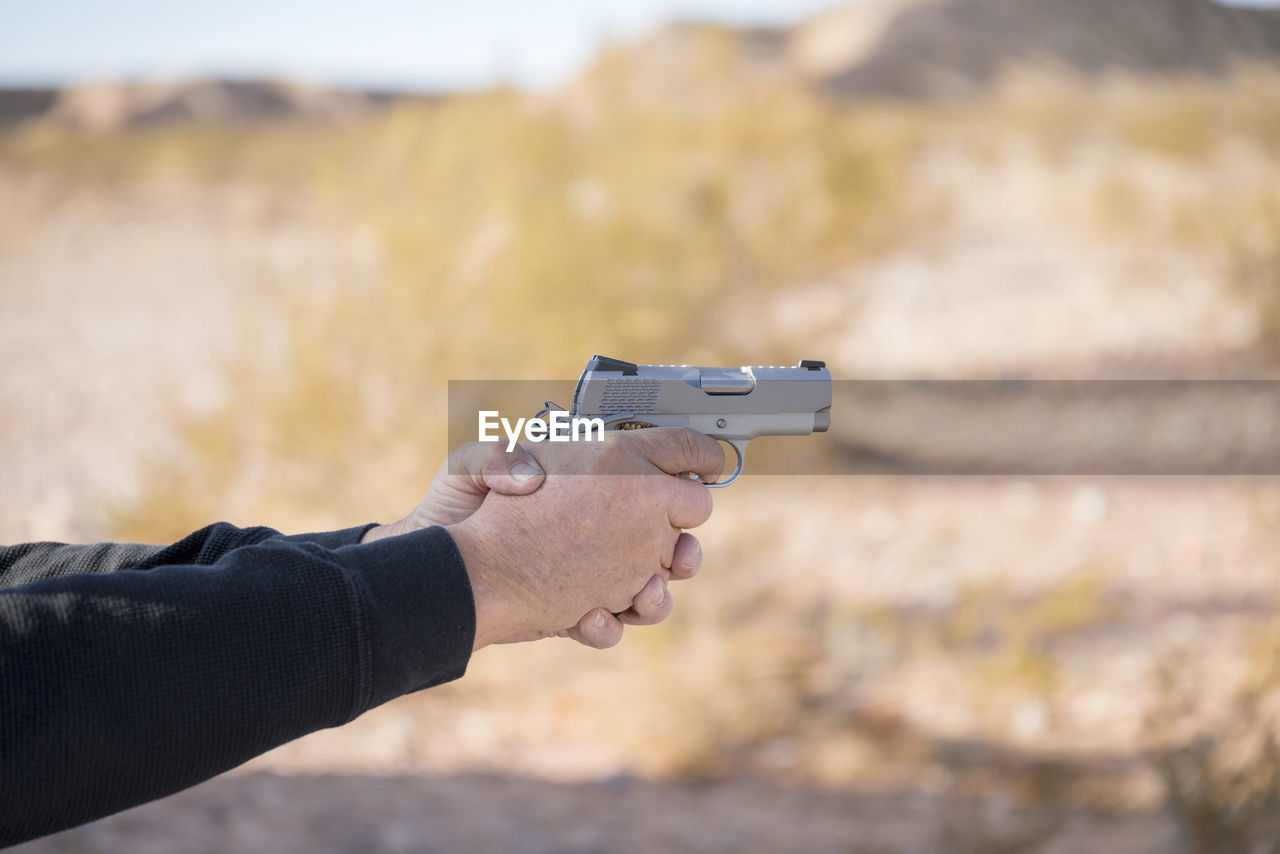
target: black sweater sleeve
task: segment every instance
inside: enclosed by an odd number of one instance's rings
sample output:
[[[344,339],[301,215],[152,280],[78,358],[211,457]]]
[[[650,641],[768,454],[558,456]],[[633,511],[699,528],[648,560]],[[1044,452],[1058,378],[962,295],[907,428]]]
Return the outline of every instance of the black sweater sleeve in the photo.
[[[270,530],[216,525],[107,571],[59,574],[0,590],[0,847],[62,829],[174,792],[214,776],[276,746],[317,729],[339,725],[396,696],[456,678],[464,672],[474,642],[475,608],[464,564],[448,532],[438,527],[357,546],[362,529],[289,538]]]
[[[101,543],[86,545],[72,545],[55,542],[38,542],[11,546],[0,546],[0,588],[19,586],[43,578],[82,573],[104,573],[132,567],[165,550],[167,546],[127,543]],[[223,524],[207,527],[176,544],[189,552],[196,542],[200,542],[200,555],[205,562],[210,562],[230,550],[280,534],[274,530],[265,527],[242,529]],[[330,548],[359,543],[364,533],[376,525],[368,525],[336,531],[288,536],[289,540],[315,543]]]

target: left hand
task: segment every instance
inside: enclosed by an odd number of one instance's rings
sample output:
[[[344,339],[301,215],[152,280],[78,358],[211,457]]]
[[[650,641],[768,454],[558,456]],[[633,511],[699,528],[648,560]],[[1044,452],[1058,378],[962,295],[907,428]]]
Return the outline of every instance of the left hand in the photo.
[[[538,633],[517,639],[521,641],[539,639],[553,636],[570,638],[584,645],[599,649],[612,647],[621,641],[624,625],[653,625],[666,619],[673,609],[674,601],[667,587],[668,580],[685,580],[693,577],[701,566],[703,554],[696,536],[683,531],[675,543],[671,569],[662,569],[660,575],[655,575],[635,597],[630,608],[615,615],[604,608],[594,609],[582,617],[574,627],[552,633]]]

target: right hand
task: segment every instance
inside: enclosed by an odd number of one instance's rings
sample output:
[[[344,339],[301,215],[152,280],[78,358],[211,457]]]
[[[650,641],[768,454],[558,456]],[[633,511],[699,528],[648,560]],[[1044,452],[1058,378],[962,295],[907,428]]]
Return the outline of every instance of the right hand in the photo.
[[[547,475],[541,489],[531,495],[513,497],[491,492],[471,517],[448,527],[468,569],[476,602],[477,625],[475,646],[586,632],[595,638],[608,635],[597,622],[604,617],[622,627],[614,612],[628,622],[654,622],[632,604],[656,599],[655,575],[662,590],[659,620],[671,608],[665,586],[679,557],[675,578],[692,575],[683,561],[697,562],[697,542],[681,531],[705,523],[713,507],[709,490],[700,482],[671,475],[690,470],[711,481],[723,471],[725,457],[717,441],[688,428],[652,428],[643,430],[608,432],[604,442],[538,445],[534,453]]]

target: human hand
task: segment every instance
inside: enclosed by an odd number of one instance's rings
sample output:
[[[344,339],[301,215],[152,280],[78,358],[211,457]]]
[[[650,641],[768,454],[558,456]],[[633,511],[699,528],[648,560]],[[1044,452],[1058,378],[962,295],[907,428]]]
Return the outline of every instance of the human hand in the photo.
[[[624,625],[652,625],[660,622],[669,617],[675,602],[668,589],[667,581],[691,579],[698,571],[704,558],[698,539],[684,531],[676,541],[671,568],[651,577],[639,594],[633,598],[631,608],[615,614],[604,608],[595,608],[583,616],[573,627],[552,632],[536,631],[512,637],[499,642],[516,642],[536,640],[553,636],[570,638],[584,645],[599,649],[611,648],[621,640]]]
[[[683,428],[653,428],[645,430],[607,433],[604,443],[540,446],[537,456],[550,475],[537,493],[516,497],[491,492],[473,514],[447,527],[458,546],[470,575],[477,611],[476,650],[490,643],[528,640],[555,635],[568,636],[593,646],[611,646],[619,640],[624,623],[642,624],[659,621],[671,611],[671,597],[665,582],[694,574],[702,557],[697,541],[680,530],[701,524],[711,515],[711,494],[701,482],[670,476],[690,470],[711,481],[723,471],[724,455],[718,443],[701,433]]]
[[[535,458],[518,444],[511,452],[505,451],[500,444],[470,442],[455,448],[441,465],[421,502],[409,515],[395,522],[370,529],[362,538],[362,543],[423,529],[435,525],[446,526],[462,521],[476,510],[490,491],[512,496],[532,493],[541,486],[545,475]]]
[[[489,492],[515,496],[532,494],[542,485],[545,475],[538,462],[524,447],[518,445],[510,452],[495,444],[472,442],[455,448],[439,469],[422,501],[410,514],[395,522],[370,529],[361,540],[365,543],[438,525],[448,526],[466,519],[480,506]],[[670,614],[674,603],[666,587],[667,581],[691,578],[697,572],[703,558],[697,539],[686,533],[679,536],[670,572],[653,576],[627,609],[618,614],[602,611],[585,614],[573,628],[518,639],[531,640],[552,634],[573,639],[588,646],[602,648],[613,646],[620,640],[623,624],[648,625],[659,623]]]

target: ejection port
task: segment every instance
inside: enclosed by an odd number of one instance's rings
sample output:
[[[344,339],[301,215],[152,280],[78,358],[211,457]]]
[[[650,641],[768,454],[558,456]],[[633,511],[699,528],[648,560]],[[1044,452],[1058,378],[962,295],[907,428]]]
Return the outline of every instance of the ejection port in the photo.
[[[712,395],[741,395],[750,393],[755,388],[755,380],[751,373],[744,369],[716,368],[702,368],[700,375],[700,388],[706,393]]]

